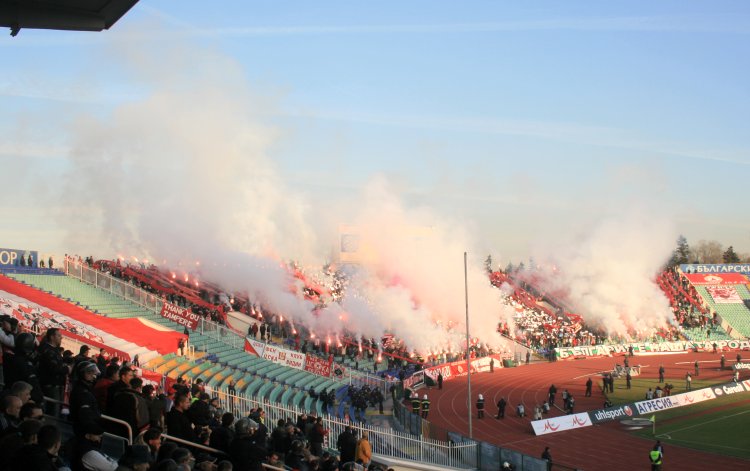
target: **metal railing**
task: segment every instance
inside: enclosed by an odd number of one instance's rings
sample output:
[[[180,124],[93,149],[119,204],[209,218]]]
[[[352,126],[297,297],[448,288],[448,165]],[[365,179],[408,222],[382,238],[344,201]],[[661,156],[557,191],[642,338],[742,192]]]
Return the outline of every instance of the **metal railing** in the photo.
[[[476,442],[464,443],[435,440],[406,432],[400,432],[390,428],[361,423],[348,422],[330,415],[323,415],[323,425],[329,432],[325,439],[324,446],[335,449],[337,437],[349,426],[358,431],[358,435],[367,430],[374,453],[400,459],[414,460],[434,465],[465,469],[476,468]],[[297,416],[311,412],[295,406],[284,406],[261,399],[251,399],[236,395],[229,394],[225,388],[205,387],[206,392],[210,395],[218,398],[223,409],[233,412],[237,417],[247,417],[253,409],[262,408],[265,414],[263,422],[269,429],[273,429],[279,420],[296,422]]]
[[[162,433],[161,436],[165,441],[167,440],[175,442],[188,448],[192,448],[203,451],[212,455],[217,455],[226,456],[226,453],[220,450],[201,444],[193,442],[169,435],[165,433]]]
[[[84,264],[71,259],[65,259],[64,264],[65,274],[86,283],[97,287],[112,294],[134,303],[149,310],[156,315],[161,315],[161,311],[164,301],[156,294],[148,292],[127,282],[116,278],[108,274],[100,272]],[[245,337],[233,330],[202,317],[197,330],[203,335],[237,349],[244,350]],[[380,377],[346,367],[346,377],[341,379],[351,385],[377,387],[385,394],[391,383]]]
[[[123,427],[127,430],[127,436],[123,437],[116,435],[126,440],[128,445],[132,445],[133,441],[133,432],[131,427],[126,421],[103,414],[100,414],[100,418],[108,422],[115,423]],[[61,407],[69,410],[70,406],[69,404],[63,401],[52,398],[47,396],[43,396],[44,401],[60,405]]]

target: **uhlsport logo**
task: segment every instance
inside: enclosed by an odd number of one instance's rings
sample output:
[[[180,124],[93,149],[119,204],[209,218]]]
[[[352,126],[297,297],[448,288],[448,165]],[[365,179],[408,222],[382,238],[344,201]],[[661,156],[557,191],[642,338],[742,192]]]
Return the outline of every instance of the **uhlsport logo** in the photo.
[[[622,416],[633,417],[633,411],[631,407],[627,405],[613,409],[609,409],[601,410],[594,412],[594,418],[598,421],[614,420],[615,419]]]

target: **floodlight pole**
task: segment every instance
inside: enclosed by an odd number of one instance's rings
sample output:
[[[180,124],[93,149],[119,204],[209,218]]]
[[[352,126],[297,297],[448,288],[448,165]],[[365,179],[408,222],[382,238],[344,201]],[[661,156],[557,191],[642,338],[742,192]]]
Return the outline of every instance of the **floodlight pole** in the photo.
[[[471,381],[471,372],[470,353],[469,349],[470,345],[469,330],[469,319],[468,294],[467,253],[464,251],[464,264],[465,286],[465,301],[466,323],[466,355],[468,391],[467,399],[468,405],[468,428],[469,438],[473,440],[472,417],[472,404]]]

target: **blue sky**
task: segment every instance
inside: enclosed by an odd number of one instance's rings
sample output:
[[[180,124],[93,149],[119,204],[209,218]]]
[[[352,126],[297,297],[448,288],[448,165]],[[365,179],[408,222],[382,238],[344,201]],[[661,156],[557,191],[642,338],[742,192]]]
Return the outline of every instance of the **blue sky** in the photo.
[[[269,152],[287,183],[302,191],[316,208],[346,198],[376,174],[386,174],[397,186],[407,205],[427,205],[437,213],[472,224],[481,249],[516,261],[561,233],[584,231],[602,218],[639,206],[650,217],[668,218],[691,242],[712,238],[750,253],[746,183],[750,174],[750,66],[746,60],[750,42],[750,6],[745,2],[458,2],[436,1],[390,2],[221,2],[220,8],[208,8],[205,2],[152,0],[141,2],[109,31],[96,34],[23,30],[17,38],[1,37],[0,46],[6,66],[0,81],[0,166],[5,168],[6,202],[0,211],[0,245],[45,247],[62,252],[60,232],[66,229],[47,214],[65,174],[70,116],[85,113],[105,119],[113,110],[149,93],[153,83],[129,73],[107,46],[112,41],[127,44],[129,55],[165,47],[206,48],[238,67],[257,101],[273,103],[258,113],[258,119],[279,131]]]

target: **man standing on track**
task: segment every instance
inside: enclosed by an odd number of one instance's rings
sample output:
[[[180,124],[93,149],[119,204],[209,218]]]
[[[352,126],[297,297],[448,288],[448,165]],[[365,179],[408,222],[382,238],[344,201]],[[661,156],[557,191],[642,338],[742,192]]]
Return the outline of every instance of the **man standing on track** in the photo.
[[[505,414],[505,410],[507,403],[504,398],[505,397],[501,397],[497,404],[498,409],[498,413],[497,414],[496,419],[504,418]]]
[[[476,404],[478,418],[481,419],[484,417],[484,398],[482,394],[479,394],[478,397]]]
[[[695,375],[696,377],[699,376],[699,363],[697,359],[694,364],[695,371]]]
[[[586,386],[585,397],[591,397],[592,395],[592,387],[593,383],[591,378],[589,377],[586,383]]]
[[[550,387],[548,392],[549,396],[549,401],[550,407],[554,407],[555,397],[557,390],[553,383]]]
[[[659,371],[658,369],[659,377],[659,383],[663,383],[664,382],[664,378],[665,370],[663,364],[660,364]]]
[[[686,391],[691,391],[692,387],[691,388],[692,382],[692,378],[690,372],[687,372],[686,375]]]

